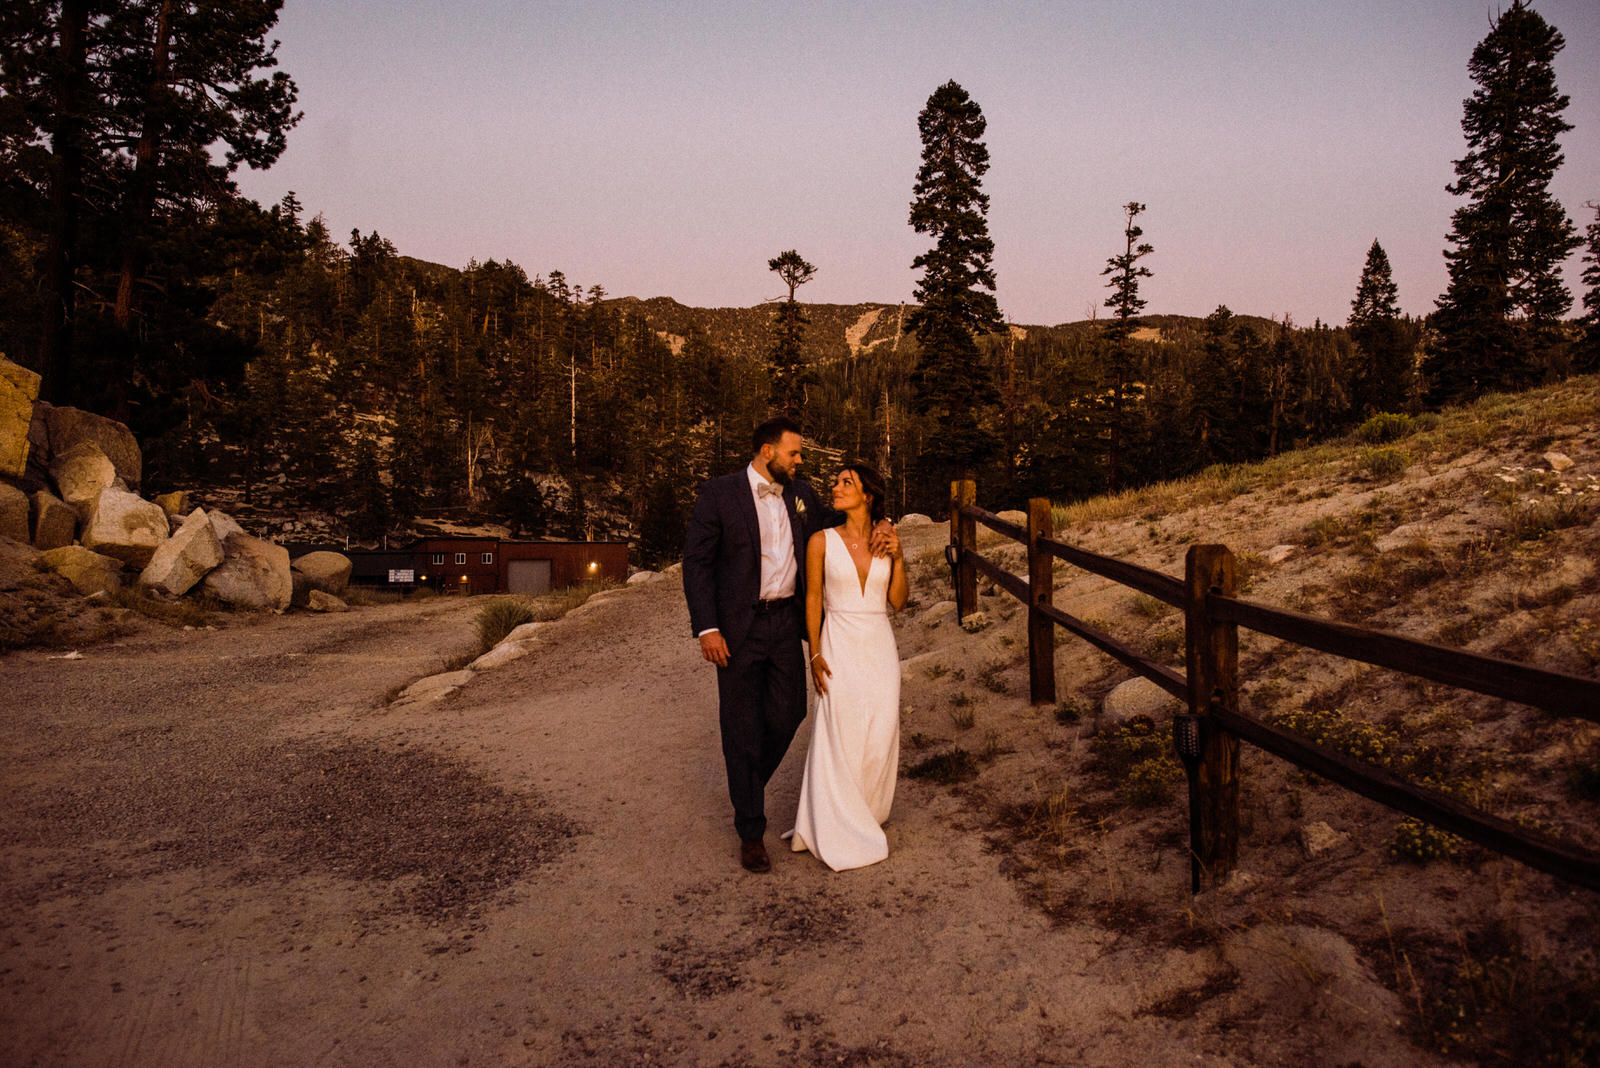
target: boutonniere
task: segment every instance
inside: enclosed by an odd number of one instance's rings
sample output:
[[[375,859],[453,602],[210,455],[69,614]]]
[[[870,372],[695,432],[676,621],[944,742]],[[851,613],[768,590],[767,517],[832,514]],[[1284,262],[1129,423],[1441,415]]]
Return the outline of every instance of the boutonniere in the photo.
[[[804,499],[797,496],[794,502],[795,515],[803,524],[806,518],[806,505]]]

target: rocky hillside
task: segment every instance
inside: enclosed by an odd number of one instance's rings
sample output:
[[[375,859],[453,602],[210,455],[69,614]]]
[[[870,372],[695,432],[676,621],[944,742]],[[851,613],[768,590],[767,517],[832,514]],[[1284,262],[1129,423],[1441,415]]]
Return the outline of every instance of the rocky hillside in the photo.
[[[1330,996],[1356,1017],[1399,1013],[1417,1045],[1480,1063],[1595,1063],[1600,1056],[1600,970],[1594,939],[1600,899],[1398,815],[1244,746],[1240,871],[1226,887],[1189,901],[1182,774],[1167,742],[1172,701],[1070,634],[1057,635],[1058,706],[1029,706],[1022,606],[994,587],[982,592],[982,618],[957,632],[937,529],[912,570],[922,605],[900,631],[904,672],[903,764],[908,775],[948,783],[955,800],[1037,907],[1063,923],[1097,923],[1114,939],[1150,939],[1193,973],[1162,995],[1160,1008],[1213,1033],[1254,1017],[1263,996],[1304,998],[1309,1016]],[[1600,672],[1600,380],[1592,377],[1417,419],[1391,416],[1335,443],[1057,510],[1060,539],[1179,576],[1189,544],[1221,541],[1237,554],[1246,598],[1594,678]],[[1501,815],[1600,850],[1600,728],[1240,633],[1244,711]],[[1182,672],[1183,620],[1173,608],[1058,563],[1055,604]],[[1284,957],[1281,988],[1258,991],[1238,955],[1255,942]],[[1025,575],[1021,548],[985,534],[983,551]]]
[[[710,342],[732,358],[753,360],[762,357],[772,344],[772,320],[779,304],[772,302],[748,308],[694,308],[663,296],[645,300],[630,297],[607,302],[642,317],[673,344],[681,345],[694,330],[702,331]],[[903,318],[907,306],[869,303],[844,305],[807,303],[804,307],[809,321],[806,339],[806,355],[813,361],[830,362],[858,355],[885,345],[895,349],[903,335]]]

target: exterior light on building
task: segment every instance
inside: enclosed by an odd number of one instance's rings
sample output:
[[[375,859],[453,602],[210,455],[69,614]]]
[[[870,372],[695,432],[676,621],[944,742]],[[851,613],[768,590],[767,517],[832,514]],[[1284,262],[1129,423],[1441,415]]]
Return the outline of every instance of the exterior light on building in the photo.
[[[597,571],[599,566],[598,562],[593,562],[593,561],[588,564],[588,569],[591,573]]]
[[[420,582],[426,582],[428,577],[426,574],[422,574],[419,579]]]

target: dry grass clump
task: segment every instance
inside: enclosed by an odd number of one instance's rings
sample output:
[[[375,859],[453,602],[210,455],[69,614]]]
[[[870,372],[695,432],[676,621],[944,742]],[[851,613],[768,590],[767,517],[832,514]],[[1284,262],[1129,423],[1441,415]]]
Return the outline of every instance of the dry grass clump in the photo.
[[[972,753],[961,747],[955,747],[924,759],[906,769],[906,776],[913,779],[923,779],[936,783],[947,785],[968,781],[976,777],[978,773],[978,762]]]
[[[484,653],[493,648],[517,627],[535,620],[535,605],[521,597],[505,596],[493,598],[478,611],[475,618],[475,626],[478,637],[478,654]]]
[[[1600,1064],[1600,975],[1593,958],[1553,957],[1526,944],[1509,923],[1493,923],[1485,929],[1459,931],[1453,941],[1443,942],[1413,931],[1393,933],[1369,951],[1387,982],[1404,996],[1408,1007],[1408,1029],[1415,1043],[1452,1058],[1487,1065],[1526,1066],[1571,1066]]]
[[[517,596],[500,596],[493,598],[478,611],[475,621],[479,642],[478,654],[489,651],[520,625],[532,622],[546,622],[561,618],[599,592],[617,587],[618,583],[607,578],[586,581],[533,598]]]
[[[145,617],[170,626],[188,626],[197,628],[214,625],[215,619],[214,613],[231,611],[232,607],[204,590],[193,592],[184,597],[170,600],[150,596],[147,591],[134,587],[125,587],[110,595],[110,599],[120,607],[132,610]]]

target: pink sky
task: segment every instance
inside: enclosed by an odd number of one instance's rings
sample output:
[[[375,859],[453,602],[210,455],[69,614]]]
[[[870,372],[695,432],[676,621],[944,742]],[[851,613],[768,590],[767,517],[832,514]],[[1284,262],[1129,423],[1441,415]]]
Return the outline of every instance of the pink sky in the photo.
[[[1391,256],[1403,309],[1425,314],[1446,283],[1442,253],[1456,199],[1443,190],[1465,148],[1459,125],[1471,50],[1489,29],[1482,0],[1064,1],[1049,3],[557,3],[488,0],[372,6],[288,0],[278,27],[281,66],[299,83],[305,117],[273,170],[240,175],[244,193],[270,203],[291,189],[339,235],[377,230],[407,254],[459,267],[472,258],[514,260],[532,276],[559,268],[576,284],[602,283],[611,296],[670,296],[693,306],[747,306],[785,294],[766,259],[796,247],[819,271],[798,296],[810,302],[909,301],[913,257],[928,245],[905,222],[920,150],[915,119],[933,88],[954,77],[988,117],[990,223],[1002,310],[1019,324],[1084,319],[1106,296],[1099,270],[1121,248],[1122,203],[1145,202],[1149,312],[1204,315],[1223,302],[1239,313],[1344,323],[1368,246],[1376,237]],[[1552,189],[1582,230],[1600,199],[1600,0],[1535,0],[1533,7],[1567,37],[1556,71],[1574,129],[1562,139],[1567,160]],[[1566,276],[1576,299],[1580,264],[1574,255]]]

